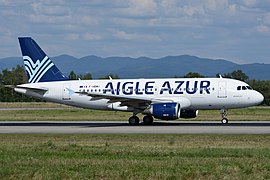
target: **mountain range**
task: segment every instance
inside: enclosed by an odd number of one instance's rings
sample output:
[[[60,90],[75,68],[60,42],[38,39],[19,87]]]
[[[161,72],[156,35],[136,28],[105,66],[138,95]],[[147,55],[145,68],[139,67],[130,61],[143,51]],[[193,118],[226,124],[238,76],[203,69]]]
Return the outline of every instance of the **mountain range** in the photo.
[[[187,55],[169,56],[157,59],[154,59],[146,57],[133,58],[127,57],[111,57],[103,58],[91,55],[80,58],[76,58],[69,55],[59,55],[61,56],[51,57],[54,62],[64,74],[68,75],[72,70],[77,74],[82,74],[91,73],[94,78],[98,78],[103,77],[109,74],[116,74],[121,78],[161,78],[179,76],[177,77],[183,76],[189,72],[195,72],[208,77],[215,77],[217,73],[221,74],[230,73],[235,70],[241,70],[248,75],[250,79],[265,80],[270,80],[270,64],[255,63],[251,64],[239,64],[223,59],[210,59]],[[22,57],[9,57],[0,59],[0,70],[9,69],[23,64]]]

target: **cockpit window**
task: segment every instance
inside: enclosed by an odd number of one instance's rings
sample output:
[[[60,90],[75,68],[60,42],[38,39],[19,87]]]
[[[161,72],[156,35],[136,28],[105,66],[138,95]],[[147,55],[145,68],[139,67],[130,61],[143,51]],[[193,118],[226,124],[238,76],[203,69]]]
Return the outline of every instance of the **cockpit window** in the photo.
[[[251,90],[253,89],[249,86],[238,86],[237,88],[238,92],[240,90]]]

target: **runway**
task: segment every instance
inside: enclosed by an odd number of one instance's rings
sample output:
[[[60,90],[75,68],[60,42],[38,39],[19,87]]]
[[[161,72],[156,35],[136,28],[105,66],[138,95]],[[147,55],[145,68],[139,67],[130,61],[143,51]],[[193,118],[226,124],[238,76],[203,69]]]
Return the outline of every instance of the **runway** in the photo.
[[[13,134],[17,133],[22,134],[29,134],[33,133],[35,134],[39,133],[44,134],[270,134],[270,121],[235,121],[228,123],[230,124],[223,125],[219,122],[209,121],[186,121],[156,122],[152,125],[145,125],[141,124],[137,126],[129,126],[127,122],[121,121],[38,121],[29,121],[25,122],[19,121],[7,121],[3,122],[0,122],[0,134]]]

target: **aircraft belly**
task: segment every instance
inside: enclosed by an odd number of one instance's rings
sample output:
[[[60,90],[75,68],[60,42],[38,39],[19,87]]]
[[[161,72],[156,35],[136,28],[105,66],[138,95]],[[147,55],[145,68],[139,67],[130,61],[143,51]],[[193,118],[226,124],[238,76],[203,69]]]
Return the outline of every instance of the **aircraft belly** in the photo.
[[[192,108],[193,109],[223,109],[223,108],[227,109],[242,108],[247,107],[249,106],[247,102],[241,96],[240,100],[239,98],[226,97],[228,98],[191,98]]]

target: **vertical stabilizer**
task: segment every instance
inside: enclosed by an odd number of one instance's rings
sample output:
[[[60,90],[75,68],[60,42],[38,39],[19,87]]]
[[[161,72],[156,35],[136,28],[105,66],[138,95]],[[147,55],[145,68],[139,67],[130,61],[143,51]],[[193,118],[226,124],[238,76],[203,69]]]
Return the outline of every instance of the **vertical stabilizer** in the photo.
[[[69,80],[69,78],[64,75],[55,65],[50,59],[38,45],[31,37],[18,37],[19,41],[23,58],[24,62],[25,69],[27,73],[29,83],[45,82],[56,81],[62,81]]]

